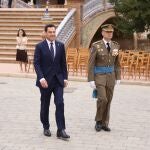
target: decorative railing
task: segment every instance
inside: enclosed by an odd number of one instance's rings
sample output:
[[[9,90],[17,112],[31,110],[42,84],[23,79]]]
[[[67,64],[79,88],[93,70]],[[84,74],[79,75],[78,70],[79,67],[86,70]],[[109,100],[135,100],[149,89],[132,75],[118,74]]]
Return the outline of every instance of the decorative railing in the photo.
[[[3,8],[7,8],[8,6],[8,0],[1,0],[1,7]]]
[[[63,20],[58,27],[56,31],[57,39],[64,43],[66,45],[69,41],[72,36],[75,32],[75,15],[76,9],[74,8],[72,9],[71,9],[67,15]]]
[[[30,5],[26,3],[21,0],[13,0],[12,5],[12,7],[19,8],[30,8],[33,6],[30,6]],[[8,6],[8,0],[1,0],[1,7],[3,8],[7,8]]]
[[[113,7],[113,5],[112,5],[107,1],[109,0],[86,0],[84,4],[83,3],[82,13],[83,11],[82,15],[82,19],[83,21],[95,14],[100,11],[103,11],[109,9]]]
[[[32,6],[20,0],[14,0],[14,7],[17,8],[32,8]]]
[[[86,3],[90,1],[92,0],[85,0],[85,4]]]
[[[13,0],[12,5],[12,7],[19,8],[30,8],[33,7],[28,4],[20,0]],[[7,8],[8,6],[8,0],[1,0],[1,7],[3,8]]]

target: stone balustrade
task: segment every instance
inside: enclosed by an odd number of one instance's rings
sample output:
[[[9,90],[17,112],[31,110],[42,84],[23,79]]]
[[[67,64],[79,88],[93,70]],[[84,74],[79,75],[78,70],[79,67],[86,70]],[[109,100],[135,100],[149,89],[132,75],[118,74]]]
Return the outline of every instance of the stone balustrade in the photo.
[[[83,21],[86,20],[86,19],[100,11],[104,11],[105,10],[114,7],[107,1],[109,0],[86,0],[84,4],[83,3],[82,16]]]
[[[60,24],[58,27],[56,31],[57,39],[65,44],[65,45],[69,42],[70,38],[75,31],[75,15],[76,9],[71,9],[70,11],[64,19]]]

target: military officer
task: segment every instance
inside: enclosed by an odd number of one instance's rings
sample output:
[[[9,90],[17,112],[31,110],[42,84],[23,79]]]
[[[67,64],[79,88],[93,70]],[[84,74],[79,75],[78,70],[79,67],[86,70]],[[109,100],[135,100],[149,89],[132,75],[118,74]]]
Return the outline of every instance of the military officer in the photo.
[[[88,80],[90,84],[91,87],[97,91],[97,110],[95,118],[96,123],[95,126],[96,131],[101,131],[102,128],[105,131],[111,131],[111,130],[108,125],[109,123],[109,117],[111,100],[112,100],[115,83],[120,83],[120,78],[121,80],[120,73],[120,66],[119,59],[118,55],[119,45],[117,42],[111,41],[111,40],[113,36],[114,28],[112,24],[106,24],[101,26],[103,39],[92,44],[91,51],[90,60],[89,58],[88,75]]]

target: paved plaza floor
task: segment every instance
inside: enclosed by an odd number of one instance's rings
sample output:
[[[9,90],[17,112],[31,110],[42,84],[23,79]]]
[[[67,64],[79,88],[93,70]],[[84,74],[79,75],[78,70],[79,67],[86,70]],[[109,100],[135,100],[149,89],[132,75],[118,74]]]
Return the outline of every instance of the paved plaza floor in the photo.
[[[94,120],[96,108],[96,101],[91,98],[91,91],[92,91],[87,82],[70,81],[68,88],[65,89],[64,100],[65,98],[65,112],[67,132],[72,138],[68,141],[63,141],[56,138],[56,129],[57,131],[55,120],[55,107],[53,97],[51,101],[50,112],[50,118],[52,137],[47,137],[43,136],[43,130],[39,118],[40,102],[39,98],[40,96],[38,88],[35,85],[35,79],[26,78],[4,77],[0,76],[0,150],[149,150],[150,148],[150,86],[148,86],[121,84],[116,86],[113,99],[111,106],[111,111],[110,126],[112,130],[110,133],[102,131],[97,133],[94,129],[95,122]]]

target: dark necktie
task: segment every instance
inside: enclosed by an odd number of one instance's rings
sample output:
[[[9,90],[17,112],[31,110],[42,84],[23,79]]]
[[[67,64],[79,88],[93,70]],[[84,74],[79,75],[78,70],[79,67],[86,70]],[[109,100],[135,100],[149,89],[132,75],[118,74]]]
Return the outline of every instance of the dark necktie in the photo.
[[[50,45],[50,49],[51,55],[54,61],[54,52],[53,43],[51,41]]]
[[[106,43],[108,52],[110,52],[110,48],[111,50],[109,43]]]

